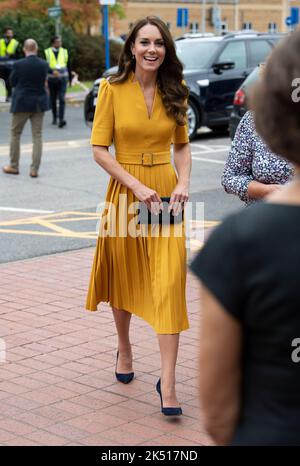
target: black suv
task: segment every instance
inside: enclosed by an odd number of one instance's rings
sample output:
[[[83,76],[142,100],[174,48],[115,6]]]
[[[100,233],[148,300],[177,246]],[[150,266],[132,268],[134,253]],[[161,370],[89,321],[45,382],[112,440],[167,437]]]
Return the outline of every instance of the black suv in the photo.
[[[201,126],[207,126],[213,130],[223,130],[228,129],[230,114],[233,107],[233,101],[235,92],[248,75],[259,63],[264,62],[267,56],[284,34],[273,34],[249,32],[241,32],[239,33],[230,33],[224,36],[182,38],[175,42],[178,56],[184,66],[184,78],[190,90],[189,107],[188,114],[190,139],[193,139]],[[94,110],[100,79],[94,82],[93,88],[86,98],[85,107],[85,118],[88,123],[93,120]],[[106,71],[103,76],[105,77],[118,69],[114,67]]]
[[[230,114],[233,107],[234,94],[244,80],[257,65],[265,60],[276,44],[283,36],[283,34],[245,33],[231,33],[224,36],[218,36],[209,38],[187,39],[176,42],[177,54],[184,65],[184,74],[185,80],[190,90],[189,107],[188,113],[190,138],[194,137],[201,126],[207,126],[213,130],[224,130],[228,128]]]

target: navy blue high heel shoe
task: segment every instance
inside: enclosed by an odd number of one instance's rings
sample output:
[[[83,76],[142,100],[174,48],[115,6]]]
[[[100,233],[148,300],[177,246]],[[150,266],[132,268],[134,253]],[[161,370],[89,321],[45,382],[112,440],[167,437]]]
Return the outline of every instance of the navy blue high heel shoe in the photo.
[[[127,384],[131,382],[133,380],[134,376],[134,372],[129,373],[127,374],[117,373],[116,369],[115,371],[115,374],[118,381],[122,383]],[[118,358],[119,356],[119,350],[117,353],[116,368],[117,369]]]
[[[160,396],[161,402],[161,411],[164,415],[169,416],[177,416],[182,415],[182,411],[181,407],[163,407],[163,404],[161,390],[161,379],[159,379],[157,383],[156,388],[157,391]]]

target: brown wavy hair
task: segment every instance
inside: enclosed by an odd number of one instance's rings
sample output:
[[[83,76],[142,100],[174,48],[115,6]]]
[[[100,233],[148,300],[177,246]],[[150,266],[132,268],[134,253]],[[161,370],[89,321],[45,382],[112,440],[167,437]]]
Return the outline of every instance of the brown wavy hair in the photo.
[[[165,58],[158,70],[157,79],[158,89],[162,99],[167,115],[174,118],[177,124],[183,126],[187,121],[186,113],[188,108],[187,101],[189,93],[187,86],[183,83],[183,66],[177,57],[174,42],[166,24],[160,18],[153,16],[147,16],[146,18],[136,21],[129,33],[120,56],[118,66],[118,72],[110,77],[109,83],[123,83],[128,79],[130,72],[134,72],[136,64],[131,51],[131,47],[135,42],[138,31],[143,27],[148,24],[156,26],[160,32],[163,39],[166,51]]]
[[[300,45],[300,30],[294,32],[275,48],[268,60],[263,74],[259,82],[254,89],[250,100],[251,106],[254,111],[256,128],[272,151],[297,164],[300,164],[300,61],[299,57]]]

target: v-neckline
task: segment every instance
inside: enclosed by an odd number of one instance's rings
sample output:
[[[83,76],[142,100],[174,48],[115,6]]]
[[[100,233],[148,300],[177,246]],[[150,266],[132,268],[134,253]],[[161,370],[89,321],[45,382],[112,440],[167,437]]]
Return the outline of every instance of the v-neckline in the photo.
[[[157,84],[156,82],[155,89],[155,90],[152,104],[150,114],[149,113],[147,103],[145,97],[145,95],[143,91],[139,81],[138,80],[134,81],[133,82],[134,74],[133,72],[131,76],[131,81],[133,84],[137,84],[139,88],[143,98],[144,106],[146,111],[147,119],[150,121],[152,119],[155,105],[156,101],[157,91]]]

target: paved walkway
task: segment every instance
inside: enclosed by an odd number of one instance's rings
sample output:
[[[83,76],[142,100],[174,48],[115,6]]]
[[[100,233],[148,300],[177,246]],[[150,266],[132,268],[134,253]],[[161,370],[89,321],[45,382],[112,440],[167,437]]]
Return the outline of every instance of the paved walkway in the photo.
[[[191,329],[182,333],[177,372],[177,391],[184,413],[180,419],[168,419],[161,414],[159,397],[155,390],[155,385],[159,375],[160,359],[155,333],[147,324],[137,317],[133,317],[131,330],[136,378],[130,385],[119,384],[115,379],[114,370],[116,354],[116,338],[112,314],[108,306],[102,304],[100,312],[91,313],[84,310],[87,286],[94,252],[93,248],[0,265],[0,341],[0,403],[0,445],[143,445],[147,446],[198,445],[210,445],[211,441],[204,432],[198,407],[197,390],[197,355],[199,324],[199,308],[198,287],[194,277],[189,274],[187,293]],[[3,342],[7,347],[4,355]]]

